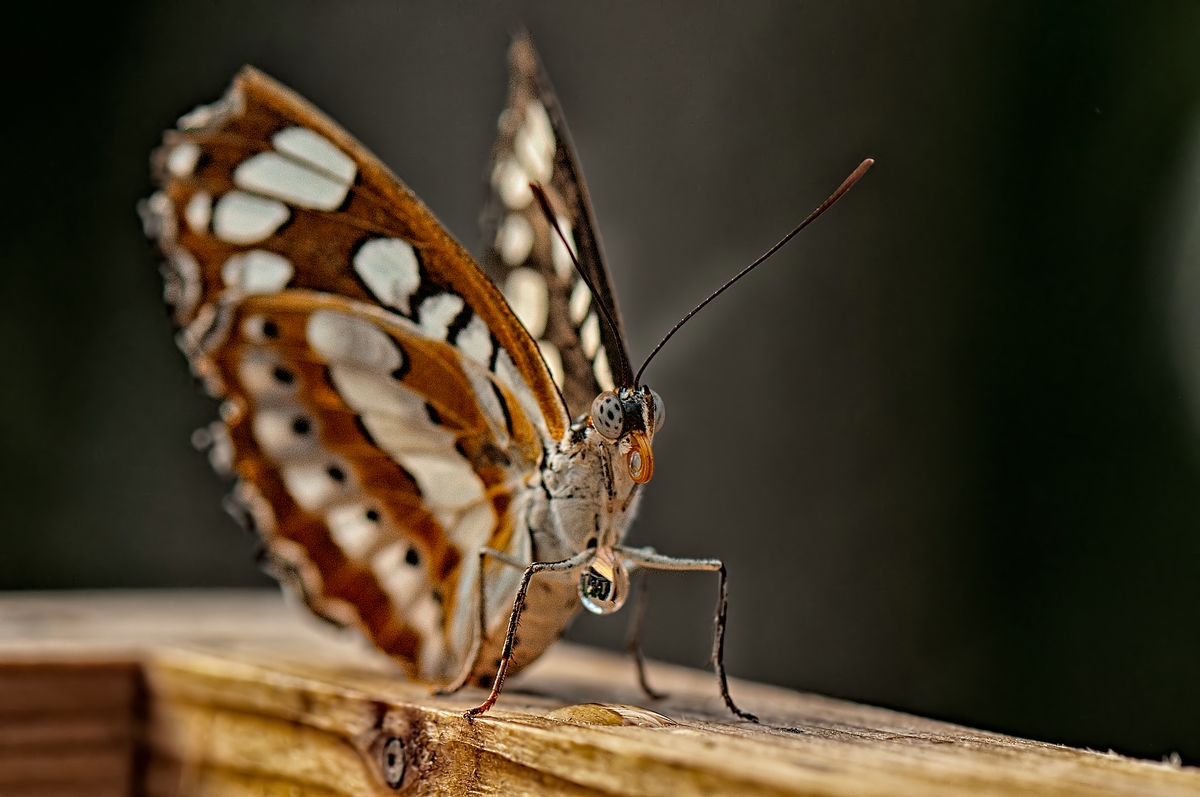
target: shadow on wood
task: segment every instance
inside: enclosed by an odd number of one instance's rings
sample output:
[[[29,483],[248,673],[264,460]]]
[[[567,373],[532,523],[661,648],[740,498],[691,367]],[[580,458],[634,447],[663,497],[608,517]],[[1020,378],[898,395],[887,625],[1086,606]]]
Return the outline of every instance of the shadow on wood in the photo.
[[[277,594],[258,592],[148,592],[129,593],[16,594],[0,597],[0,793],[13,797],[63,795],[391,795],[395,794],[662,795],[739,794],[784,795],[1194,795],[1200,792],[1200,770],[1032,742],[772,687],[734,681],[734,695],[764,720],[760,727],[730,720],[709,673],[651,663],[650,678],[670,696],[645,709],[630,660],[608,653],[561,644],[516,679],[493,711],[469,724],[460,714],[481,700],[482,691],[441,698],[401,679],[390,662],[353,635],[333,632],[286,608]]]

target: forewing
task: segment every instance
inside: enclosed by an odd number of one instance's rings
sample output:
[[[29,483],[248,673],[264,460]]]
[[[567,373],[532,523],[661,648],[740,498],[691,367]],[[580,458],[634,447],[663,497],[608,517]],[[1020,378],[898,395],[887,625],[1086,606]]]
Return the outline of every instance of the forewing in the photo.
[[[210,390],[224,398],[221,423],[212,430],[215,457],[228,463],[239,478],[238,494],[265,540],[277,574],[293,583],[318,614],[362,629],[380,648],[406,665],[414,678],[440,684],[456,676],[478,630],[475,596],[479,547],[486,545],[528,561],[530,541],[514,534],[513,496],[542,453],[540,436],[512,393],[493,374],[449,344],[425,336],[416,324],[359,302],[301,289],[220,301],[211,332],[195,341],[188,353],[193,362],[204,363]]]
[[[565,433],[567,422],[563,402],[537,347],[490,280],[426,208],[391,172],[348,134],[303,99],[257,70],[245,67],[222,100],[182,117],[177,131],[169,131],[153,159],[155,174],[163,189],[149,201],[154,232],[167,256],[168,298],[185,330],[228,289],[252,294],[287,287],[327,292],[379,305],[414,322],[481,361],[487,361],[501,377],[519,375],[537,406],[538,425],[556,442]]]
[[[485,246],[483,268],[500,287],[537,342],[559,384],[572,417],[585,413],[600,390],[633,383],[620,319],[586,189],[560,105],[527,35],[516,38],[510,50],[510,86],[507,104],[500,118],[490,174],[490,194],[484,217]],[[581,266],[598,290],[595,298],[575,269],[567,252],[528,189],[531,182],[543,186],[563,232],[572,244]],[[605,302],[619,328],[616,337],[606,327],[594,301]]]
[[[160,189],[146,204],[147,226],[166,256],[166,293],[181,327],[179,342],[211,394],[223,399],[222,421],[208,430],[214,461],[227,464],[239,478],[238,494],[264,536],[275,570],[297,588],[317,614],[361,629],[419,680],[443,684],[457,675],[479,630],[474,601],[480,546],[488,545],[529,561],[529,536],[512,533],[543,451],[563,437],[569,424],[562,399],[536,345],[491,282],[419,201],[367,151],[312,106],[249,67],[240,73],[224,99],[185,116],[153,158]],[[517,573],[509,569],[488,586],[502,596]]]

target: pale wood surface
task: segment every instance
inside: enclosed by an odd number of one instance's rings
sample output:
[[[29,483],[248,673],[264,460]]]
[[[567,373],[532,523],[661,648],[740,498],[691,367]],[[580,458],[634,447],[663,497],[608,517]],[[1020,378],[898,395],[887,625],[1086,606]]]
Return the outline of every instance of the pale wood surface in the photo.
[[[493,712],[469,724],[460,713],[483,696],[478,690],[443,699],[401,679],[394,666],[353,637],[328,630],[294,612],[273,593],[171,593],[17,594],[0,597],[0,795],[104,794],[305,795],[463,794],[670,795],[727,794],[814,795],[1200,795],[1200,770],[1042,744],[762,685],[733,682],[734,695],[765,720],[761,727],[729,720],[709,674],[652,663],[651,678],[672,697],[649,704],[636,688],[632,666],[624,657],[561,644],[516,680]],[[383,783],[383,750],[389,738],[403,739],[408,770],[398,792]]]

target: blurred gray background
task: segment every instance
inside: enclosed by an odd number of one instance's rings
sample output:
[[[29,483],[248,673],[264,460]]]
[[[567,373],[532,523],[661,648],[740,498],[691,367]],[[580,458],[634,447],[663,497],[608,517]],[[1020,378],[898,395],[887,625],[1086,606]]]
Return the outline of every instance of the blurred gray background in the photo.
[[[180,113],[218,96],[241,63],[254,63],[309,97],[384,159],[475,253],[487,155],[506,88],[505,53],[513,24],[528,25],[560,92],[596,206],[636,361],[679,316],[803,217],[866,155],[878,164],[843,203],[685,329],[647,372],[671,419],[656,443],[657,472],[631,539],[675,555],[722,556],[732,573],[728,663],[731,673],[1045,740],[1200,763],[1200,154],[1200,4],[1079,2],[566,3],[254,2],[112,2],[26,4],[5,22],[4,207],[0,256],[0,589],[261,585],[249,539],[219,508],[225,487],[187,441],[215,410],[193,387],[162,308],[155,256],[142,239],[133,205],[150,191],[146,154]],[[698,666],[705,662],[715,587],[710,576],[656,576],[646,638],[648,655]],[[627,614],[577,623],[574,639],[619,646]]]

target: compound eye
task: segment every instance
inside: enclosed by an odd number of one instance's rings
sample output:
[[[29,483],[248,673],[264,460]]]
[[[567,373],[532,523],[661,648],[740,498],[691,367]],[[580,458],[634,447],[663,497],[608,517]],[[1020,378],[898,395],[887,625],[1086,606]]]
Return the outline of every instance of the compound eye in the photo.
[[[604,437],[610,440],[617,440],[622,434],[624,427],[624,413],[621,401],[613,391],[605,391],[597,396],[592,405],[591,417],[593,426]]]
[[[655,434],[662,429],[665,422],[666,413],[665,412],[665,405],[659,394],[652,390],[649,390],[652,401],[652,429]]]

